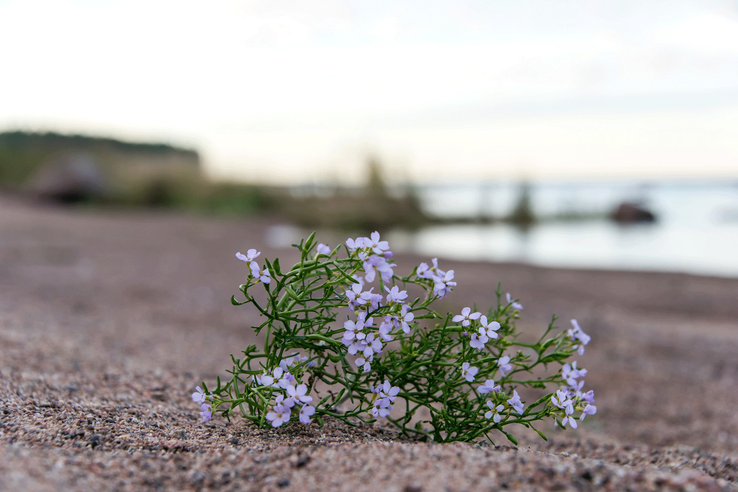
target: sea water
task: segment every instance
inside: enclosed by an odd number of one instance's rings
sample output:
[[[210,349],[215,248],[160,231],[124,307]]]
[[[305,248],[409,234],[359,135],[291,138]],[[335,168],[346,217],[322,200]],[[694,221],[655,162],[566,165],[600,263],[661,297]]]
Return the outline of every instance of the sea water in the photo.
[[[451,224],[426,227],[414,233],[395,232],[392,238],[399,248],[431,257],[435,256],[458,259],[518,262],[558,267],[667,271],[738,277],[738,182],[647,182],[621,182],[532,183],[529,188],[532,210],[542,220],[527,228],[502,223],[484,224]],[[417,193],[423,207],[430,214],[449,220],[482,217],[504,217],[516,206],[521,187],[514,183],[476,183],[419,187]],[[623,201],[638,202],[655,214],[657,219],[654,223],[619,224],[603,218]]]

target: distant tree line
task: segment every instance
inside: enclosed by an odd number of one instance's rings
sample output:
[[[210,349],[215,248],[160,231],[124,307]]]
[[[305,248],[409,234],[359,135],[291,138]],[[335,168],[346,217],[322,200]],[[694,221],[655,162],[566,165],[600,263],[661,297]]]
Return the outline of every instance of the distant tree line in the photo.
[[[165,154],[170,153],[182,153],[197,157],[197,151],[178,147],[165,143],[155,142],[128,142],[116,139],[78,134],[65,134],[53,132],[30,132],[17,130],[0,133],[0,147],[41,147],[64,148],[87,149],[102,146],[121,152],[140,152]]]
[[[84,152],[92,155],[106,173],[117,172],[135,167],[153,169],[173,166],[178,168],[199,171],[200,159],[196,150],[178,147],[165,143],[131,142],[105,137],[49,132],[34,132],[15,130],[0,133],[0,186],[13,188],[25,185],[38,169],[59,154],[67,152]]]

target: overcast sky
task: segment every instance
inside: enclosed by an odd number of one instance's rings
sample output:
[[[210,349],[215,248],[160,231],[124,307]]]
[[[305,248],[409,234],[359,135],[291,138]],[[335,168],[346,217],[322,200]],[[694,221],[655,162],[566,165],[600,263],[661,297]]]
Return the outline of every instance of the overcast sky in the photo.
[[[199,148],[213,176],[264,181],[355,180],[366,152],[374,152],[404,177],[425,181],[530,177],[667,176],[738,176],[738,3],[734,1],[592,1],[346,1],[130,1],[0,0],[0,129],[21,128],[94,133],[129,139],[160,139]]]

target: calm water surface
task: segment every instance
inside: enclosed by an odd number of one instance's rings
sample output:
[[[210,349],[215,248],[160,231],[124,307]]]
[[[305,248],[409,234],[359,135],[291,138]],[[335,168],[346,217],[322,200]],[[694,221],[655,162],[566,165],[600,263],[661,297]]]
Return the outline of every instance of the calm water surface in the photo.
[[[573,222],[549,222],[536,225],[526,230],[505,224],[485,225],[449,225],[429,227],[412,234],[398,232],[393,235],[396,249],[410,250],[426,256],[436,256],[467,260],[513,261],[546,266],[562,267],[669,271],[738,277],[738,183],[711,183],[705,184],[673,183],[644,185],[635,183],[602,184],[597,182],[572,184],[539,184],[532,187],[532,205],[537,214],[546,216],[570,212],[607,213],[624,200],[637,200],[656,213],[659,219],[655,224],[620,225],[604,220]],[[429,187],[421,190],[421,199],[427,211],[446,217],[470,217],[487,214],[502,216],[510,211],[516,202],[519,191],[518,186],[510,185],[472,185],[452,187]]]

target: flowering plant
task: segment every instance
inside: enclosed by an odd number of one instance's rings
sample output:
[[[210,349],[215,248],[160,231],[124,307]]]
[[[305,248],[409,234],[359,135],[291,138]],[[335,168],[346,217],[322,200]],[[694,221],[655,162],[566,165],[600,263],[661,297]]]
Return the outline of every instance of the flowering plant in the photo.
[[[403,436],[413,434],[437,441],[474,441],[498,430],[514,443],[518,442],[508,429],[513,423],[533,429],[546,438],[533,424],[550,416],[562,427],[577,428],[577,420],[596,413],[593,391],[583,392],[586,370],[566,361],[576,353],[582,354],[590,339],[574,319],[568,332],[555,328],[555,316],[536,343],[519,342],[515,323],[524,307],[508,293],[504,300],[498,287],[496,305],[483,313],[467,306],[458,314],[441,315],[433,309],[433,303],[449,294],[456,285],[453,270],[443,271],[434,258],[431,266],[423,262],[407,276],[397,275],[389,246],[376,231],[369,237],[354,238],[333,249],[315,242],[315,233],[296,246],[302,259],[285,272],[277,260],[258,263],[259,252],[253,249],[235,256],[248,264],[248,280],[238,288],[244,298],[231,297],[234,305],[252,304],[265,319],[254,331],[264,335],[262,350],[251,344],[239,357],[232,356],[231,380],[210,389],[203,383],[191,397],[200,406],[203,422],[211,419],[214,411],[227,418],[236,413],[257,425],[277,427],[297,421],[308,425],[314,420],[322,426],[322,416],[331,416],[352,425],[382,418],[397,426]],[[525,387],[541,393],[550,385],[557,389],[526,405],[517,390]],[[554,373],[534,376],[550,366],[558,367]]]

